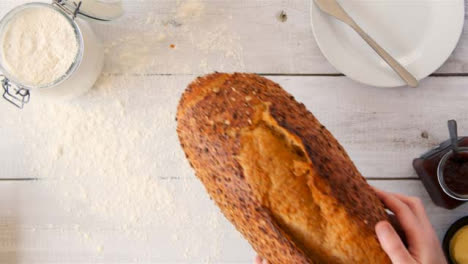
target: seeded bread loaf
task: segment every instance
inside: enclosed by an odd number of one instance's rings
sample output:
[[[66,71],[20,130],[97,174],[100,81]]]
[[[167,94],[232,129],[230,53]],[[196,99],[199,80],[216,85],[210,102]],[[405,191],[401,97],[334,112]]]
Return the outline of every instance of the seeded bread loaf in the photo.
[[[179,105],[177,115],[178,125],[177,130],[181,144],[190,163],[211,197],[221,209],[224,214],[244,236],[258,253],[272,264],[299,263],[391,263],[381,248],[374,232],[374,225],[381,220],[388,220],[383,206],[338,142],[322,124],[301,104],[274,82],[253,74],[230,74],[216,73],[196,79],[184,93]]]

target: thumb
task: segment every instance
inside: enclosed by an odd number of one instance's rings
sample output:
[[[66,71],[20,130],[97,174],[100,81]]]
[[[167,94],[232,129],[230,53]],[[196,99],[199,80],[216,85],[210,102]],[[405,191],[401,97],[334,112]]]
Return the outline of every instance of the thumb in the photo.
[[[398,235],[393,227],[386,221],[382,221],[377,224],[375,228],[378,239],[383,249],[387,254],[393,263],[400,263],[402,264],[413,263],[414,261]]]

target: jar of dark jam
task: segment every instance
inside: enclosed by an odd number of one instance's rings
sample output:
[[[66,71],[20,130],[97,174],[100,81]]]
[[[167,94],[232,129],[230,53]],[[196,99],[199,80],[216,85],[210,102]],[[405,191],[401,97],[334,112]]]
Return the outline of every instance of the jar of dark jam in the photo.
[[[454,199],[462,201],[468,201],[468,147],[461,147],[457,152],[451,151],[444,155],[439,164],[438,169],[438,179],[443,191],[449,196]]]
[[[454,159],[451,149],[450,139],[444,142],[435,148],[429,151],[413,161],[413,165],[423,184],[427,190],[433,202],[437,205],[448,209],[452,209],[457,207],[464,203],[468,199],[464,199],[468,193],[466,187],[468,164],[465,159],[468,155],[468,137],[459,138],[459,146],[462,151],[457,154],[463,153],[462,157],[458,157]],[[443,179],[439,181],[439,174]],[[440,168],[441,173],[438,174]],[[464,174],[465,176],[459,176]]]

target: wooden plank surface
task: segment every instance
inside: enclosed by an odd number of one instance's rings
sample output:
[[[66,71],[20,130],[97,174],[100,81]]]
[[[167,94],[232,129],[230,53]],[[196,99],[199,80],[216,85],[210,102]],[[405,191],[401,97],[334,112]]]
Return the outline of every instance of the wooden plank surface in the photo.
[[[125,35],[134,36],[143,21],[153,21],[147,25],[143,26],[145,34],[157,35],[162,31],[166,32],[168,38],[161,42],[154,41],[154,37],[147,37],[154,55],[160,63],[156,63],[145,69],[144,73],[157,74],[171,74],[204,73],[208,71],[243,71],[261,73],[288,74],[330,74],[339,73],[326,60],[316,44],[310,25],[310,0],[258,0],[254,1],[246,0],[235,1],[217,0],[202,0],[203,11],[198,19],[186,21],[182,26],[172,29],[161,25],[173,19],[178,20],[174,12],[177,8],[177,1],[169,0],[162,1],[156,0],[148,1],[126,2],[127,16],[110,27],[106,25],[97,25],[97,31],[107,43],[115,41],[115,35]],[[468,33],[465,28],[458,47],[454,53],[437,73],[468,73],[468,50]],[[289,19],[282,23],[277,17],[283,10]],[[174,43],[179,48],[172,52],[168,49],[169,43]],[[177,65],[182,62],[183,68]]]
[[[214,71],[243,71],[267,74],[304,103],[332,132],[346,148],[360,170],[376,187],[421,197],[438,235],[442,237],[449,224],[467,213],[467,205],[452,211],[434,207],[410,165],[412,159],[447,138],[445,122],[452,117],[460,121],[460,131],[468,130],[466,76],[468,72],[468,33],[465,29],[457,49],[437,73],[454,77],[434,77],[424,80],[418,89],[377,89],[356,83],[344,77],[319,76],[339,73],[325,60],[316,44],[310,27],[309,0],[194,0],[191,6],[184,5],[191,1],[155,0],[124,1],[126,16],[112,23],[91,23],[106,46],[106,63],[103,75],[90,93],[71,103],[48,102],[33,95],[33,102],[21,113],[5,103],[0,103],[0,168],[0,263],[250,263],[254,253],[250,247],[221,215],[208,198],[186,163],[176,138],[174,117],[179,96],[188,83],[199,74]],[[119,189],[128,181],[130,187],[143,183],[154,183],[158,187],[147,195],[134,195],[134,200],[157,197],[155,207],[147,213],[137,212],[141,224],[130,225],[134,211],[119,200],[129,195],[126,189]],[[67,194],[60,182],[75,179],[77,190],[90,189],[88,197]],[[0,0],[0,17],[13,7],[30,0]],[[106,175],[106,170],[114,176],[95,181],[98,186],[90,186],[80,181],[84,174],[96,178]],[[99,193],[100,185],[115,186],[117,192],[109,192]],[[283,10],[288,19],[283,22],[277,17]],[[107,210],[95,210],[104,203],[108,203]],[[93,171],[96,161],[100,164],[100,171]],[[94,193],[103,201],[92,200]],[[42,180],[30,181],[17,180],[37,178]],[[93,144],[104,140],[105,145]]]
[[[188,179],[172,183],[175,189],[182,190],[181,186],[185,183],[192,186],[189,192],[184,191],[184,195],[176,196],[174,203],[178,205],[178,210],[184,210],[197,221],[182,218],[178,215],[170,215],[162,211],[157,213],[162,217],[149,228],[143,230],[147,236],[140,236],[142,230],[121,230],[112,219],[90,213],[87,208],[82,208],[81,215],[74,212],[67,212],[54,192],[52,192],[39,181],[22,183],[14,182],[0,182],[0,259],[0,263],[136,263],[251,263],[254,253],[250,247],[221,215],[205,193],[197,179]],[[379,180],[370,183],[385,190],[421,197],[438,235],[441,239],[449,225],[468,211],[468,204],[452,211],[435,207],[432,203],[418,180],[395,181]]]
[[[0,263],[206,263],[249,263],[255,254],[250,247],[224,218],[209,199],[200,183],[193,179],[188,181],[167,182],[166,188],[183,195],[174,196],[172,203],[168,208],[155,210],[144,216],[141,222],[151,221],[151,225],[137,225],[125,227],[127,223],[124,219],[117,219],[113,216],[96,213],[86,206],[80,206],[78,210],[70,210],[70,206],[78,205],[74,203],[67,203],[59,192],[54,192],[46,182],[40,181],[16,182],[0,182]]]
[[[123,18],[111,23],[93,23],[94,28],[109,49],[106,72],[130,72],[142,74],[188,74],[214,71],[244,71],[260,73],[289,74],[328,74],[337,72],[325,59],[316,45],[311,29],[309,12],[310,0],[240,0],[236,1],[222,0],[200,0],[201,10],[196,18],[185,18],[181,16],[181,1],[167,0],[156,0],[134,1],[124,1],[126,14]],[[462,74],[468,73],[468,33],[465,28],[456,52],[437,73]],[[0,2],[0,16],[11,8],[29,0],[7,0]],[[279,21],[278,16],[283,10],[288,18],[285,22]],[[171,43],[175,45],[175,49],[170,48]],[[137,68],[133,63],[138,63]]]
[[[119,76],[104,76],[92,92],[71,104],[53,103],[34,99],[28,107],[20,112],[6,103],[0,104],[0,117],[3,121],[0,125],[0,137],[9,139],[0,142],[4,154],[0,164],[3,169],[0,178],[43,178],[48,175],[56,176],[67,173],[82,165],[73,161],[89,163],[96,159],[105,167],[113,166],[107,155],[90,156],[84,152],[79,156],[68,156],[56,161],[57,149],[65,144],[65,148],[76,149],[75,142],[70,137],[81,140],[82,146],[87,145],[90,153],[96,153],[92,146],[98,142],[109,142],[110,137],[104,138],[96,131],[107,133],[99,122],[96,129],[89,129],[89,122],[98,122],[99,118],[108,120],[113,137],[114,148],[120,147],[119,151],[143,153],[140,162],[148,167],[156,161],[160,168],[169,163],[178,168],[185,162],[175,132],[175,113],[179,96],[194,76]],[[454,118],[459,121],[461,135],[467,130],[468,94],[465,77],[440,78],[432,77],[422,82],[421,87],[417,89],[400,88],[396,89],[381,89],[362,86],[343,77],[289,76],[266,76],[278,82],[311,110],[331,131],[344,146],[363,174],[369,178],[416,178],[411,163],[413,159],[448,138],[446,120]],[[178,169],[171,171],[153,169],[152,174],[161,177],[178,177],[188,174]],[[70,163],[68,170],[48,172],[56,164],[66,165]],[[138,137],[131,141],[118,141],[130,137],[136,133],[144,133],[147,137]]]

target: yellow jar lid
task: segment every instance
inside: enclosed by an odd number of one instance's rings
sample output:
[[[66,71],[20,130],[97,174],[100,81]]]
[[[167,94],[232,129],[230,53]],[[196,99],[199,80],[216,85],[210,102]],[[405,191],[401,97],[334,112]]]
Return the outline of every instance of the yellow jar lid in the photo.
[[[450,258],[451,256],[453,262],[457,264],[468,264],[468,226],[464,226],[455,233],[450,242]]]

